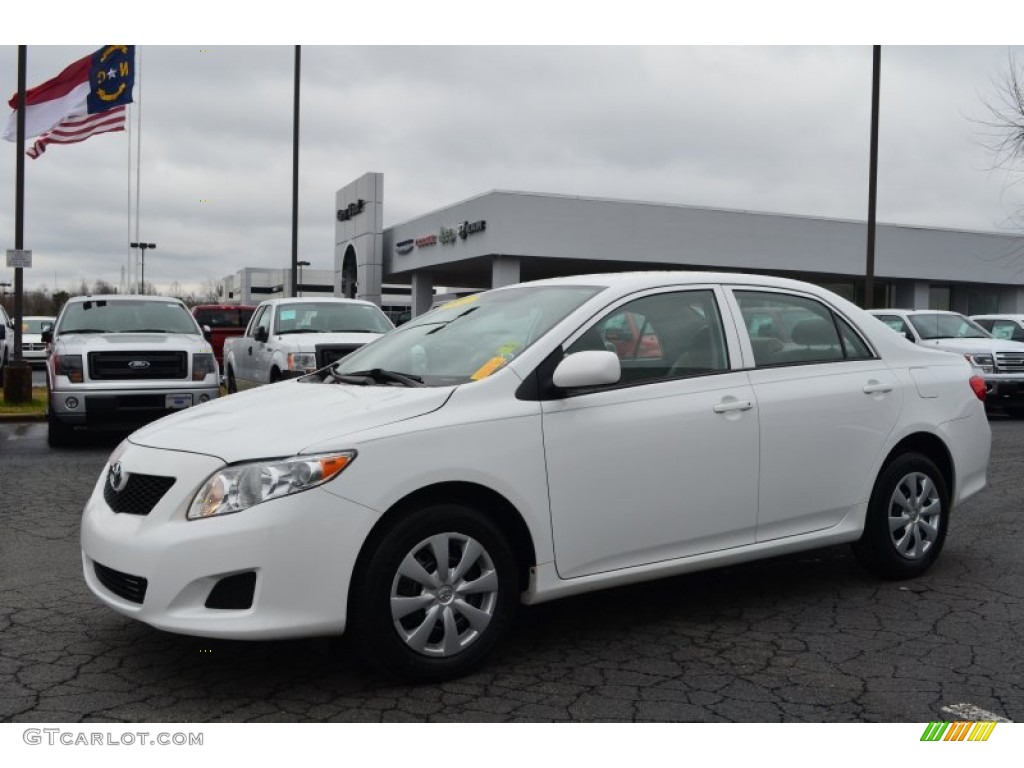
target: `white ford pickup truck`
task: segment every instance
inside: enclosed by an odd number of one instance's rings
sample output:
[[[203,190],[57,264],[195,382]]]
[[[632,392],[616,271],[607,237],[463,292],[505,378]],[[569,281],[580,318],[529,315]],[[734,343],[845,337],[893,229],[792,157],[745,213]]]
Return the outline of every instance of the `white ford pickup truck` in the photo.
[[[881,321],[916,344],[962,355],[978,370],[985,380],[987,392],[986,408],[1000,408],[1014,418],[1024,418],[1024,342],[995,338],[985,329],[972,320],[955,312],[932,310],[885,309],[870,311]]]
[[[161,296],[99,295],[74,297],[65,304],[53,328],[42,333],[42,340],[52,348],[47,361],[48,411],[48,438],[50,446],[65,446],[75,441],[75,429],[102,430],[133,429],[178,410],[213,400],[219,396],[219,371],[210,344],[182,301]]]
[[[338,298],[310,298],[273,299],[262,302],[253,315],[243,336],[225,339],[223,355],[228,393],[303,375],[328,365],[394,328],[387,316],[375,305],[366,301]]]

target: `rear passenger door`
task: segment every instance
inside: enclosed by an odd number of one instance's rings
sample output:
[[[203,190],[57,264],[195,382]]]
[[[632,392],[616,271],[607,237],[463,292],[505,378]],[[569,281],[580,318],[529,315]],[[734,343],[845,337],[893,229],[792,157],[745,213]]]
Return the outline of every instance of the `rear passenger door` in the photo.
[[[768,311],[781,323],[785,341],[773,339],[771,345],[748,333],[741,333],[745,359],[756,398],[760,429],[760,463],[759,506],[756,539],[760,542],[817,531],[833,526],[869,499],[870,480],[880,452],[899,415],[903,397],[894,374],[842,314],[813,296],[793,292],[735,287],[728,294],[737,317],[743,318],[743,332]]]

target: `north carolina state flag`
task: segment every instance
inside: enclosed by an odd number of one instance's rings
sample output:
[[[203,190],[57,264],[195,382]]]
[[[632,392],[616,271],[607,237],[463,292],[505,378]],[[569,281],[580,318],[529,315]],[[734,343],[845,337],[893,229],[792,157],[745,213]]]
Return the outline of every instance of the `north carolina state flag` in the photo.
[[[135,71],[133,45],[108,45],[73,63],[54,78],[26,91],[25,138],[41,136],[26,153],[35,159],[51,143],[77,143],[99,133],[125,130],[126,104],[131,103]],[[3,136],[8,141],[17,141],[17,93],[8,101],[12,109]]]

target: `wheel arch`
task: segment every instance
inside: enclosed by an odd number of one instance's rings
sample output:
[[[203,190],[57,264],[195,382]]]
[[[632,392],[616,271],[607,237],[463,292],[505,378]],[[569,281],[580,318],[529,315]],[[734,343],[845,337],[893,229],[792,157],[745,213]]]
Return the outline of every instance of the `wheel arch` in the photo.
[[[516,557],[519,582],[521,589],[525,590],[529,583],[531,568],[536,564],[536,554],[533,540],[526,522],[517,508],[501,494],[483,485],[467,482],[440,482],[411,492],[391,506],[376,522],[365,539],[355,563],[354,574],[361,569],[365,560],[392,527],[400,520],[426,505],[443,502],[464,504],[482,512],[505,533]]]
[[[951,500],[956,498],[956,480],[955,467],[952,456],[946,444],[940,437],[928,432],[916,432],[901,439],[890,451],[880,466],[879,475],[897,458],[903,454],[915,452],[924,455],[934,463],[942,474]]]

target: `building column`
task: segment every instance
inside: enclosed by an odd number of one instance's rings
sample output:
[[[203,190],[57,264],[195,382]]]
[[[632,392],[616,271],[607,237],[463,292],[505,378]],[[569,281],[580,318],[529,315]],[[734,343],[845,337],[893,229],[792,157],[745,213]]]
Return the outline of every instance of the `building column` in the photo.
[[[895,300],[896,308],[911,309],[929,309],[929,281],[895,281]]]
[[[492,288],[496,288],[516,284],[520,282],[520,259],[516,257],[502,256],[494,256],[492,262]]]
[[[999,298],[999,312],[1010,314],[1024,314],[1024,288],[1016,287],[1011,287],[1002,291]]]
[[[417,270],[411,274],[412,317],[416,317],[430,310],[433,300],[434,292],[433,277],[431,273],[425,271]]]

